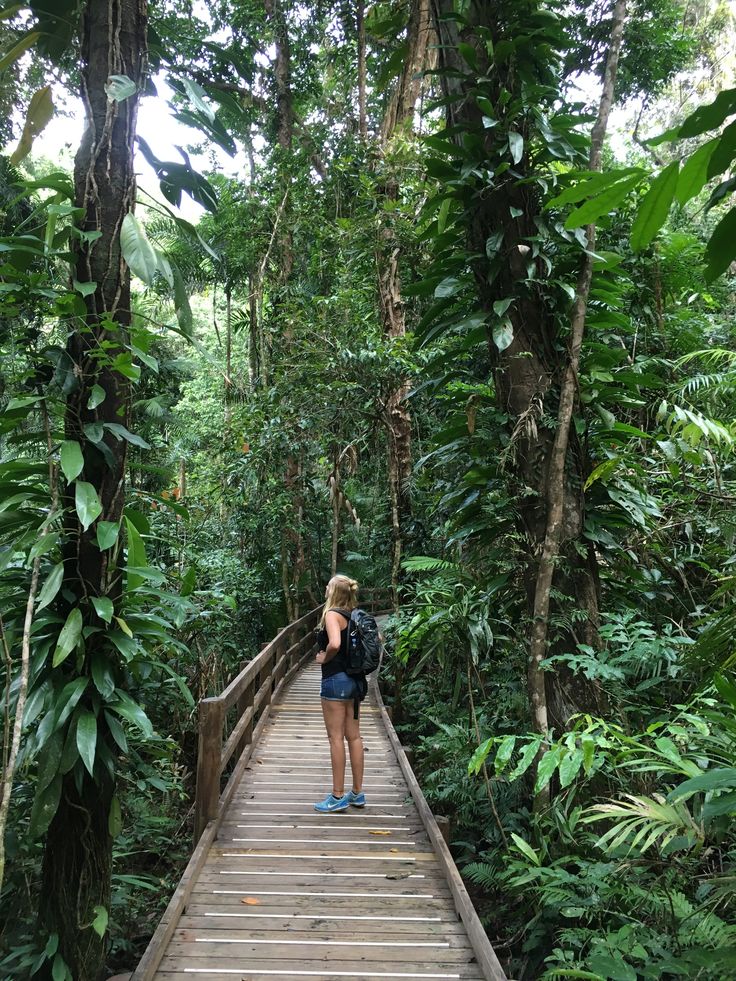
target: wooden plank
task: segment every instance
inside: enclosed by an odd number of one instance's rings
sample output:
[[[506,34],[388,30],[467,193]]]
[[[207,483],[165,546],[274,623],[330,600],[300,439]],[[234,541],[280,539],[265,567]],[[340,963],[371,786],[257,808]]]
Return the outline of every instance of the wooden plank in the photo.
[[[306,913],[291,913],[287,915],[282,911],[276,910],[271,913],[221,910],[199,905],[188,907],[187,914],[181,917],[179,924],[182,929],[244,929],[257,930],[259,936],[280,935],[282,931],[290,936],[301,930],[334,932],[335,936],[347,932],[356,932],[368,936],[375,935],[414,936],[420,929],[423,936],[444,936],[461,937],[469,944],[463,923],[441,918],[437,913],[426,915],[402,916],[395,913],[391,915],[379,915],[377,910],[361,914],[335,912],[332,916]]]
[[[388,935],[384,938],[381,934],[365,935],[361,927],[357,929],[355,921],[349,929],[337,927],[335,931],[327,931],[323,925],[317,930],[291,928],[286,930],[264,929],[243,922],[225,918],[221,923],[210,917],[202,921],[188,917],[186,924],[182,922],[174,934],[173,941],[182,943],[203,942],[205,938],[216,944],[234,939],[257,946],[277,948],[279,944],[297,947],[301,944],[312,947],[347,946],[365,947],[370,953],[375,947],[390,947],[399,946],[409,948],[429,946],[434,950],[468,950],[470,942],[466,934],[433,934],[422,931],[416,923],[410,932]]]
[[[431,981],[443,981],[443,979],[462,979],[462,981],[482,981],[483,975],[464,965],[461,972],[439,973],[430,966],[427,971],[417,973],[416,968],[410,970],[395,971],[388,967],[350,971],[341,966],[339,970],[334,970],[334,964],[319,970],[297,970],[290,968],[283,970],[267,969],[253,970],[250,965],[237,968],[224,969],[220,967],[216,969],[184,968],[177,970],[167,970],[158,975],[162,981],[190,981],[198,976],[207,977],[229,975],[239,976],[241,981],[274,981],[279,978],[284,978],[288,981],[300,981],[304,979],[311,981],[329,981],[353,979],[357,981],[408,981],[412,979]]]
[[[328,961],[313,961],[313,966],[302,969],[290,959],[267,960],[244,951],[239,954],[233,950],[229,956],[214,958],[204,951],[201,956],[193,957],[188,949],[174,951],[162,961],[162,971],[181,972],[191,981],[192,975],[198,973],[220,974],[231,973],[239,975],[239,981],[251,981],[258,976],[259,971],[274,971],[290,979],[310,976],[307,971],[326,973],[332,978],[396,978],[417,976],[436,979],[479,978],[478,967],[469,962],[463,963],[454,960],[447,963],[435,959],[409,962],[399,970],[391,967],[381,958],[373,966],[360,959],[345,960],[332,958]]]

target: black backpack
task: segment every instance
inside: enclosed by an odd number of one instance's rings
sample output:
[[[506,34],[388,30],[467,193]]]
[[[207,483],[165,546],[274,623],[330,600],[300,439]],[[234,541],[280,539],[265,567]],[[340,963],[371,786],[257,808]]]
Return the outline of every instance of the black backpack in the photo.
[[[364,676],[374,672],[379,666],[382,648],[380,636],[377,623],[373,615],[361,609],[354,609],[350,615],[347,656],[348,664],[346,671],[349,675]]]

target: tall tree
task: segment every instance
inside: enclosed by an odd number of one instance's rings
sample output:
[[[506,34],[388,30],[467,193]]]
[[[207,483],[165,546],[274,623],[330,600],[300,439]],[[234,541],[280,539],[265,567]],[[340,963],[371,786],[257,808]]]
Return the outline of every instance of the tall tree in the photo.
[[[388,393],[385,410],[388,445],[388,472],[393,552],[392,557],[392,588],[397,602],[401,561],[408,522],[411,516],[410,482],[412,465],[412,419],[406,400],[410,389],[408,381],[403,381]],[[391,92],[380,128],[380,143],[384,158],[389,154],[392,140],[407,129],[411,132],[422,87],[422,74],[432,63],[433,54],[429,42],[433,31],[429,0],[410,0],[406,41],[406,55],[401,71]],[[400,269],[401,247],[393,225],[396,214],[395,204],[401,194],[398,179],[389,173],[378,188],[381,197],[388,205],[386,218],[379,228],[376,255],[378,275],[378,292],[381,323],[385,337],[391,340],[402,339],[406,334],[405,302],[402,297]]]
[[[555,451],[555,425],[562,384],[570,360],[565,333],[561,331],[560,300],[552,298],[540,252],[540,230],[545,228],[542,190],[535,178],[540,159],[560,151],[551,145],[558,134],[573,159],[580,159],[566,133],[554,134],[543,113],[552,113],[555,99],[559,99],[558,51],[565,39],[537,0],[495,3],[473,0],[462,18],[456,14],[451,0],[435,0],[433,11],[439,46],[441,75],[447,106],[448,130],[463,156],[483,159],[495,174],[483,189],[471,174],[463,201],[468,252],[479,300],[491,323],[497,324],[490,346],[499,408],[508,416],[509,455],[518,494],[519,528],[526,546],[526,586],[529,614],[533,618],[538,569],[548,527],[547,487]],[[584,446],[573,427],[564,466],[564,507],[559,526],[559,558],[555,565],[555,585],[561,599],[551,609],[560,615],[554,650],[574,650],[579,642],[598,648],[599,603],[597,562],[593,546],[583,538],[585,512],[583,489],[589,468]],[[599,688],[585,677],[562,668],[545,674],[548,724],[562,728],[574,712],[601,709]],[[484,75],[484,88],[477,87],[478,74]],[[571,619],[570,607],[583,615]]]
[[[136,190],[133,156],[138,106],[147,71],[147,0],[88,0],[81,19],[81,93],[87,116],[85,132],[74,163],[75,204],[83,212],[75,264],[75,278],[83,287],[85,312],[71,322],[66,353],[74,380],[66,406],[65,433],[68,444],[81,450],[79,473],[70,481],[76,467],[67,471],[64,564],[65,595],[60,607],[72,645],[60,638],[54,658],[72,678],[87,679],[73,736],[80,754],[73,769],[59,772],[59,804],[46,837],[40,905],[40,930],[59,937],[58,949],[76,981],[96,981],[105,963],[105,931],[92,928],[101,910],[109,910],[112,851],[110,824],[117,748],[91,676],[113,676],[113,653],[105,641],[100,613],[119,604],[123,581],[116,562],[117,549],[104,548],[99,528],[118,529],[123,513],[127,441],[118,437],[120,426],[126,426],[130,414],[128,330],[131,320],[130,273],[120,240],[137,232],[133,212]],[[73,646],[84,653],[69,658]]]

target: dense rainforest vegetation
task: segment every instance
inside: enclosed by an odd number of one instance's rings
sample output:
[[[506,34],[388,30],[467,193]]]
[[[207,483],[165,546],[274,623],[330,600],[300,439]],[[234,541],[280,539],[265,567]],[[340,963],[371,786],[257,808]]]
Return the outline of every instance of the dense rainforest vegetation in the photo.
[[[0,6],[0,588],[4,731],[0,812],[1,976],[93,981],[135,966],[189,856],[198,699],[214,692],[284,624],[316,606],[336,569],[394,594],[384,688],[433,810],[452,818],[452,850],[507,974],[518,979],[736,978],[736,466],[735,5],[724,0],[391,0],[290,4],[280,0],[10,0]],[[136,127],[148,105],[176,136],[169,160]],[[67,119],[75,157],[44,140],[54,116]]]

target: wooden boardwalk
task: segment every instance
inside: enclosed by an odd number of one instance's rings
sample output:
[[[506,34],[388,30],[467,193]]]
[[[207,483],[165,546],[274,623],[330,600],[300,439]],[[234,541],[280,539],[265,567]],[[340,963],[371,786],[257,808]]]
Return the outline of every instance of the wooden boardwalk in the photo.
[[[191,981],[195,977],[259,981],[308,978],[317,981],[332,979],[502,979],[506,978],[482,929],[440,833],[412,773],[375,686],[360,711],[366,754],[366,808],[330,815],[317,814],[312,804],[331,790],[329,751],[319,704],[319,669],[311,659],[306,668],[294,671],[265,713],[248,760],[212,835],[204,835],[168,912],[134,976],[134,981]]]

